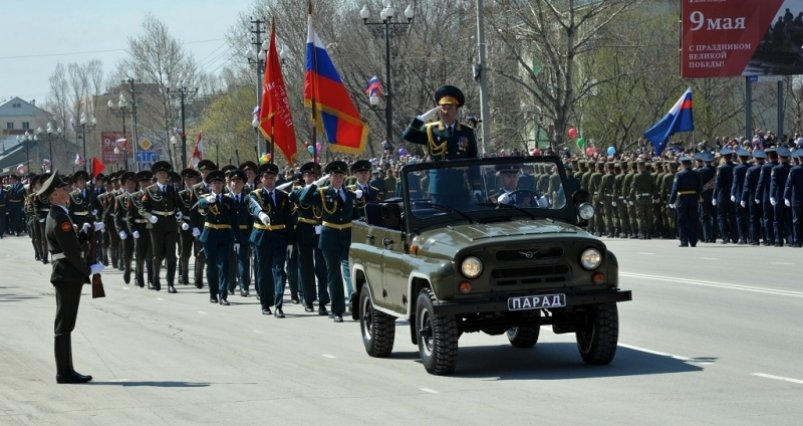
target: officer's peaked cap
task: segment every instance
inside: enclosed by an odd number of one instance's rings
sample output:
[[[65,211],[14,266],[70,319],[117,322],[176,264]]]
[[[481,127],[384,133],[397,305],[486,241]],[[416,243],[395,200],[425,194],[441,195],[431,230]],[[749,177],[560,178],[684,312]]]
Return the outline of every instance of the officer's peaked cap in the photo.
[[[461,90],[454,86],[449,85],[445,85],[438,88],[435,92],[434,96],[435,100],[438,105],[451,104],[455,105],[458,107],[462,107],[465,102],[465,97]]]
[[[154,174],[161,171],[165,172],[169,172],[168,173],[172,171],[172,166],[166,161],[157,161],[151,166],[151,170]]]
[[[371,163],[367,160],[357,160],[352,164],[351,168],[351,172],[353,173],[363,171],[371,171],[372,167]]]
[[[270,163],[266,163],[261,165],[260,165],[257,172],[260,176],[266,174],[271,174],[278,175],[279,171],[279,169],[277,165]]]
[[[207,159],[199,161],[198,166],[197,166],[199,171],[212,170],[217,170],[218,168],[216,164],[212,161]]]
[[[325,173],[339,173],[348,174],[348,167],[346,163],[342,161],[336,160],[338,161],[333,161],[327,164],[325,168]]]

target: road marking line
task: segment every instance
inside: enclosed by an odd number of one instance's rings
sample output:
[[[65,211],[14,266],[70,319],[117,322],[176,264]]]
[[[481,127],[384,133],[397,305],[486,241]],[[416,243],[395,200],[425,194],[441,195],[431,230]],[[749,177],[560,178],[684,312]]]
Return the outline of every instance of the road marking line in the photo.
[[[657,253],[649,252],[638,252],[638,254],[647,255],[654,255]]]
[[[798,384],[803,384],[803,380],[795,379],[781,376],[777,376],[763,373],[753,373],[754,376],[765,378],[767,379],[783,381]]]
[[[330,359],[336,359],[336,357],[332,355],[328,354],[322,354],[323,357]]]
[[[206,315],[207,313],[208,312],[202,311],[197,311],[199,314]]]
[[[637,351],[670,358],[689,363],[700,365],[713,364],[713,362],[707,361],[699,361],[692,358],[674,354],[663,352],[653,350],[645,348],[627,344],[619,343],[618,346]]]
[[[661,276],[626,272],[620,272],[620,276],[666,282],[687,284],[705,287],[720,288],[747,292],[768,294],[775,295],[799,298],[803,298],[803,292],[787,290],[750,286],[738,284],[699,280],[676,277]]]
[[[719,260],[719,258],[711,257],[701,257],[702,260],[709,260],[714,261]]]
[[[161,301],[165,300],[164,299],[160,297],[157,297],[156,300]]]
[[[124,290],[127,291],[129,290],[129,287],[123,287]]]
[[[792,265],[794,264],[791,262],[771,262],[772,265],[781,265],[785,266]]]
[[[254,333],[261,334],[263,333],[259,330],[255,329],[252,330]]]
[[[421,391],[432,394],[439,394],[439,392],[435,390],[429,388],[425,388],[423,387],[418,389],[422,390]]]

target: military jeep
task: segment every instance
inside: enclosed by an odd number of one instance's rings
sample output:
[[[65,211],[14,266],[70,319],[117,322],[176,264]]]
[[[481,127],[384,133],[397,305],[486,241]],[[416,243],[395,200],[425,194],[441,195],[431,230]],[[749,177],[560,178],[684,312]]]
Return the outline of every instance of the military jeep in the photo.
[[[365,206],[365,220],[354,222],[349,259],[355,293],[351,303],[353,318],[359,321],[364,347],[371,357],[389,357],[394,344],[396,319],[408,320],[412,342],[418,346],[422,362],[429,373],[440,375],[453,373],[457,364],[458,340],[462,333],[482,331],[490,335],[505,335],[515,348],[531,348],[537,343],[542,325],[550,325],[555,333],[575,333],[578,349],[585,364],[606,365],[615,357],[618,338],[618,302],[631,300],[631,292],[618,289],[618,261],[600,240],[582,229],[594,212],[587,193],[573,180],[567,177],[562,163],[555,157],[522,157],[432,162],[404,166],[401,172],[399,196]]]

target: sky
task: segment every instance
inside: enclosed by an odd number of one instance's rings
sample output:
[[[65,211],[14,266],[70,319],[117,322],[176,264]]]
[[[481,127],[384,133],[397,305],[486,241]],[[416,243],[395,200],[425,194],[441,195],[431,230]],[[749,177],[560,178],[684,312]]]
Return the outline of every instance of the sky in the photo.
[[[49,94],[49,78],[58,63],[85,63],[94,59],[102,60],[104,74],[110,74],[125,56],[128,38],[141,35],[143,18],[149,11],[165,24],[173,37],[183,42],[204,71],[214,73],[221,70],[228,58],[228,50],[224,36],[236,22],[239,14],[250,12],[253,0],[3,0],[3,19],[0,24],[0,102],[16,96],[28,101],[35,99],[38,105],[43,105]]]

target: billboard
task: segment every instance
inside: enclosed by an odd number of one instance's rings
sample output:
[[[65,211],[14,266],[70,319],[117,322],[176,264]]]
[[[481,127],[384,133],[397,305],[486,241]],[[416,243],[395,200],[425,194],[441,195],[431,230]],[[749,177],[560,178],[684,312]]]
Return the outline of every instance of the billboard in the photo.
[[[105,131],[101,133],[101,147],[102,157],[101,161],[106,165],[116,164],[121,165],[125,164],[124,157],[127,152],[129,159],[132,155],[128,146],[127,141],[121,140],[123,136],[122,132]],[[118,148],[118,154],[115,154],[115,148]]]
[[[681,75],[686,78],[803,74],[803,0],[682,0],[681,7]]]

